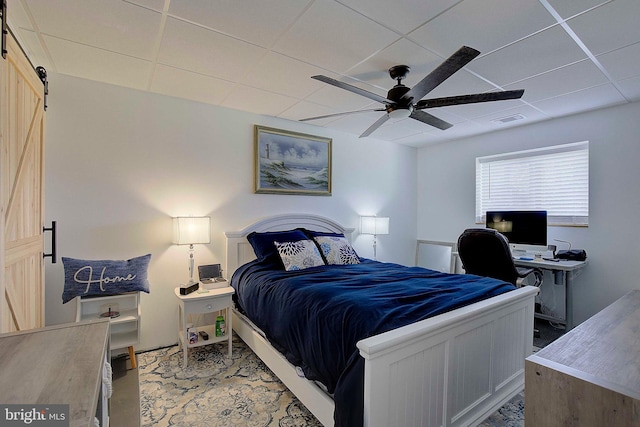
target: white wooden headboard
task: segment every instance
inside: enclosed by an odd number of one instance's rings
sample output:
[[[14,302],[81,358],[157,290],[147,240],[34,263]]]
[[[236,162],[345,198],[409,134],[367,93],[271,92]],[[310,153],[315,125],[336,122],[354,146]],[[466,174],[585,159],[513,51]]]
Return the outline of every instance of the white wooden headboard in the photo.
[[[343,233],[350,241],[354,228],[347,228],[328,218],[313,214],[298,214],[286,214],[278,215],[262,219],[246,227],[240,231],[230,232],[225,232],[227,241],[226,250],[226,276],[229,281],[232,275],[238,267],[256,258],[252,248],[245,237],[252,232],[283,231],[302,227],[310,230],[339,233]]]

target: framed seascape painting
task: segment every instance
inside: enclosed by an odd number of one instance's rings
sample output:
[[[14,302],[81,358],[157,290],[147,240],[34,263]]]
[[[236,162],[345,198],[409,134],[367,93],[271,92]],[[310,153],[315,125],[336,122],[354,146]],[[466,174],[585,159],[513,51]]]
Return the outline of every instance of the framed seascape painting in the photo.
[[[255,125],[255,193],[311,195],[331,196],[331,153],[332,139]]]

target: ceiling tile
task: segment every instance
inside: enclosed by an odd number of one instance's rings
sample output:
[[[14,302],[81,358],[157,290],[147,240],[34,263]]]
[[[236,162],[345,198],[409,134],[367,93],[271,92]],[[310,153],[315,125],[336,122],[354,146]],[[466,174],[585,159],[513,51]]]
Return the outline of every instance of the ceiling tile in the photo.
[[[460,3],[409,35],[409,37],[421,45],[432,49],[444,57],[448,57],[463,45],[470,46],[485,54],[556,23],[549,13],[538,1],[526,0],[510,0],[505,8],[505,0],[485,0],[481,1],[464,1]]]
[[[461,0],[433,0],[429,1],[419,0],[409,0],[400,2],[396,1],[377,2],[369,0],[337,0],[341,3],[358,11],[364,15],[404,34],[413,30],[427,21],[432,19],[447,9],[459,2]]]
[[[323,68],[336,72],[343,72],[398,39],[397,35],[357,13],[335,2],[321,1],[316,1],[275,45],[274,50],[284,54],[312,64],[322,64]]]
[[[440,131],[421,122],[410,118],[402,119],[393,122],[390,120],[383,126],[382,126],[372,134],[373,137],[385,140],[393,140],[405,138],[421,134],[425,132],[434,131]]]
[[[281,113],[279,117],[297,121],[301,119],[326,115],[336,113],[336,111],[328,107],[304,101],[300,101]],[[322,119],[307,122],[308,124],[319,125],[325,124],[331,121],[335,120],[335,118],[330,120]]]
[[[165,0],[122,0],[125,1],[142,6],[157,11],[162,12],[164,8]]]
[[[126,87],[145,90],[151,71],[151,62],[104,50],[47,36],[44,36],[44,40],[55,60],[55,66],[58,72],[64,74]]]
[[[276,53],[271,52],[266,55],[255,64],[251,69],[240,81],[242,84],[266,90],[282,93],[300,99],[304,98],[325,85],[325,84],[311,78],[312,75],[322,74],[322,70],[307,64]]]
[[[286,29],[290,27],[309,4],[311,0],[274,0],[266,2],[251,0],[219,1],[203,0],[171,0],[169,14],[200,24],[218,31],[261,46],[270,47]]]
[[[533,102],[563,94],[599,85],[608,81],[604,75],[592,61],[585,60],[532,77],[506,86],[506,90],[524,89],[525,92],[522,99],[527,102]]]
[[[640,43],[636,43],[636,44],[623,48],[598,56],[597,58],[605,69],[615,80],[619,80],[640,75]]]
[[[523,105],[518,107],[488,114],[474,119],[475,123],[484,124],[491,127],[491,130],[497,130],[512,127],[544,120],[550,117],[534,107]],[[492,121],[515,115],[516,114],[523,115],[525,118],[520,121],[516,120],[508,123],[496,123]]]
[[[567,21],[569,25],[592,53],[596,55],[635,43],[640,41],[640,26],[637,21],[640,16],[640,0],[617,0]]]
[[[434,137],[432,133],[427,132],[423,132],[409,136],[395,139],[393,141],[400,144],[409,146],[414,147],[422,147],[431,143],[435,137]]]
[[[210,104],[220,104],[224,99],[232,91],[236,84],[231,82],[159,64],[155,69],[150,89],[153,92],[171,96],[180,97]],[[175,82],[181,82],[178,86]]]
[[[7,22],[10,28],[15,31],[20,28],[25,29],[32,31],[36,31],[33,27],[32,23],[26,11],[21,4],[17,3],[11,3],[17,0],[8,0],[7,9]]]
[[[442,62],[442,58],[428,51],[414,43],[406,39],[401,39],[390,46],[382,50],[371,57],[364,62],[349,70],[348,74],[354,78],[382,88],[386,91],[395,85],[395,81],[390,78],[388,70],[393,66],[398,65],[408,65],[411,69],[406,79],[402,83],[410,87],[418,82]]]
[[[154,53],[153,49],[160,30],[161,14],[123,1],[85,0],[64,0],[64,7],[54,7],[54,3],[49,0],[28,0],[28,6],[34,18],[37,22],[40,32],[44,34],[144,59],[151,60]],[[56,6],[61,5],[58,1]]]
[[[25,29],[19,29],[16,33],[16,38],[22,48],[30,58],[37,58],[37,62],[33,64],[35,67],[42,66],[49,71],[57,71],[56,67],[49,61],[49,57],[44,50],[35,32]]]
[[[466,66],[471,70],[501,86],[533,76],[586,58],[586,54],[582,51],[560,26],[555,26],[490,54],[476,59]]]
[[[608,84],[548,99],[533,103],[534,106],[551,116],[558,117],[589,110],[595,105],[601,108],[626,102],[624,99],[612,84]]]
[[[327,84],[324,84],[320,89],[306,98],[307,101],[311,102],[335,109],[335,112],[340,112],[364,109],[365,108],[375,108],[381,105],[377,103],[373,104],[371,99],[356,94]],[[370,88],[365,85],[345,79],[337,79],[385,97],[387,95],[383,91]],[[329,75],[329,77],[337,78],[335,76]]]
[[[252,112],[265,115],[277,116],[288,109],[298,101],[296,99],[282,95],[246,86],[239,85],[234,88],[221,105],[229,108]]]
[[[623,94],[628,100],[633,101],[640,101],[640,77],[635,77],[627,79],[618,82],[618,86],[620,87],[623,92]]]
[[[366,112],[368,113],[354,114],[338,119],[328,124],[328,127],[345,132],[354,134],[359,136],[361,134],[366,130],[377,120],[381,117],[382,113],[380,112]],[[375,137],[375,132],[370,136]]]
[[[247,43],[204,28],[171,18],[168,18],[158,57],[159,63],[227,80],[234,81],[241,76],[266,53],[265,49]]]
[[[462,138],[487,131],[486,128],[472,121],[465,121],[455,125],[455,126],[443,131],[429,133],[428,135],[429,141],[435,142],[440,141],[444,141],[452,139]]]
[[[563,19],[567,19],[575,15],[600,5],[608,3],[613,0],[548,0],[549,3],[553,8]]]

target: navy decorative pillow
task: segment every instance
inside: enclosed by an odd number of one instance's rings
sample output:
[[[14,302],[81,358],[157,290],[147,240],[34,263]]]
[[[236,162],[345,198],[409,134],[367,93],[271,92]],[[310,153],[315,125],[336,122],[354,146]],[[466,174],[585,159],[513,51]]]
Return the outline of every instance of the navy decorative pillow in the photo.
[[[283,243],[308,239],[302,230],[289,230],[287,231],[263,232],[253,232],[248,235],[247,239],[251,245],[255,253],[258,260],[262,261],[269,257],[274,256],[278,259],[278,251],[274,243],[276,241]]]
[[[317,231],[301,228],[298,229],[304,231],[306,235],[310,238],[313,238],[323,236],[340,237],[344,237],[346,236],[342,233],[337,233],[331,232]]]
[[[150,260],[151,254],[125,260],[86,260],[62,257],[64,267],[65,279],[64,290],[62,296],[63,304],[78,296],[105,296],[137,291],[150,292],[147,276],[147,271]]]

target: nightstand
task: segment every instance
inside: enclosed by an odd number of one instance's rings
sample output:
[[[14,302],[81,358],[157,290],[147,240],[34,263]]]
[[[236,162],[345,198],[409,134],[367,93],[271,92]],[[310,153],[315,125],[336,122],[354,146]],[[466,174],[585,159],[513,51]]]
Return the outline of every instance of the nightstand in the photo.
[[[205,293],[193,292],[187,295],[180,295],[180,288],[175,288],[174,292],[179,301],[179,327],[178,331],[179,343],[182,347],[183,351],[183,368],[187,367],[188,349],[218,342],[227,341],[228,347],[228,356],[231,357],[232,353],[232,319],[231,312],[232,296],[235,290],[228,285],[227,287],[209,290]],[[189,342],[187,330],[187,316],[190,314],[200,314],[217,312],[223,310],[226,312],[225,318],[226,328],[226,333],[224,336],[216,337],[215,332],[215,324],[209,325],[196,325],[198,332],[203,331],[208,334],[208,339],[204,340],[202,336],[198,336],[198,341],[194,343]]]

